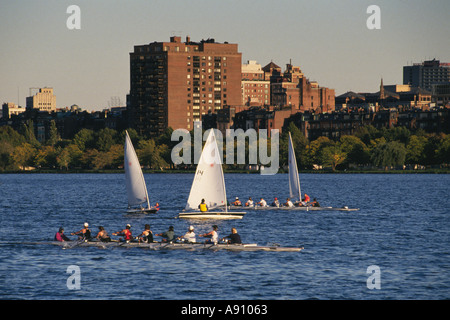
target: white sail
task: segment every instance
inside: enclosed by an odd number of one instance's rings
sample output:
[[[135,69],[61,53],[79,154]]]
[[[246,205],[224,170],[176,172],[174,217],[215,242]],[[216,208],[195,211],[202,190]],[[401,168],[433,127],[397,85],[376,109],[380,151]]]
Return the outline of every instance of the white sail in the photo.
[[[196,171],[185,210],[196,210],[201,202],[203,198],[209,209],[213,209],[220,206],[224,206],[225,212],[227,202],[226,197],[226,193],[223,173],[221,159],[213,130],[211,129],[203,149]]]
[[[301,192],[299,178],[297,163],[291,136],[290,131],[289,133],[288,157],[289,167],[289,181],[290,197],[296,199],[294,198],[298,198],[300,202],[302,200],[301,196]]]
[[[138,158],[130,138],[126,130],[126,137],[124,149],[124,164],[126,181],[126,185],[128,197],[128,206],[134,206],[146,203],[150,209],[150,207],[147,190],[145,182]]]

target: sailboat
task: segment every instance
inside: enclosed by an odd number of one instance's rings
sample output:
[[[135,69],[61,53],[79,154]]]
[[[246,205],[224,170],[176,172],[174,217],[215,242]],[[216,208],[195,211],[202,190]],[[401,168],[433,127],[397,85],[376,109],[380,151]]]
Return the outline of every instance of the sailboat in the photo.
[[[290,198],[293,199],[298,199],[298,201],[302,201],[301,195],[301,191],[298,170],[297,163],[294,149],[292,141],[291,133],[289,131],[288,152],[289,177],[289,184]]]
[[[178,216],[179,218],[204,219],[241,219],[246,212],[242,212],[228,211],[226,192],[221,160],[215,136],[211,129],[201,154],[185,209]],[[200,211],[199,206],[203,199],[208,209],[204,212]]]
[[[127,213],[156,213],[158,209],[150,206],[146,185],[139,161],[129,135],[126,130],[126,136],[124,148],[124,165],[126,182],[126,186],[128,198],[128,206]],[[146,208],[143,204],[147,204]]]

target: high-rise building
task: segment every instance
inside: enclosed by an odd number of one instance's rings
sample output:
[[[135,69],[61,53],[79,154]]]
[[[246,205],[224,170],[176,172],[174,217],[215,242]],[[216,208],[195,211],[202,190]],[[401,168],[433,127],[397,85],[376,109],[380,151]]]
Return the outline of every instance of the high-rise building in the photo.
[[[265,76],[266,74],[261,65],[253,60],[249,60],[247,63],[242,65],[242,79],[241,83],[242,87],[242,97],[243,99],[242,104],[248,106],[255,106],[270,105],[270,78]]]
[[[168,128],[193,130],[194,121],[198,121],[209,111],[214,112],[221,109],[226,105],[242,105],[241,84],[241,63],[242,55],[238,50],[238,44],[218,43],[211,39],[193,42],[187,36],[185,42],[181,42],[181,37],[173,36],[169,42],[155,42],[145,45],[134,46],[134,51],[130,53],[130,92],[127,98],[127,106],[129,115],[130,125],[141,134],[152,136],[158,136]]]
[[[433,60],[425,61],[422,63],[415,63],[411,66],[403,66],[403,84],[408,84],[414,87],[419,87],[431,91],[434,84],[445,84],[450,82],[450,63],[442,63],[438,60],[434,59]]]
[[[49,112],[56,111],[56,97],[53,93],[53,88],[49,88],[39,88],[39,92],[34,95],[35,96],[30,96],[26,98],[26,109],[37,109],[40,111],[45,111]]]

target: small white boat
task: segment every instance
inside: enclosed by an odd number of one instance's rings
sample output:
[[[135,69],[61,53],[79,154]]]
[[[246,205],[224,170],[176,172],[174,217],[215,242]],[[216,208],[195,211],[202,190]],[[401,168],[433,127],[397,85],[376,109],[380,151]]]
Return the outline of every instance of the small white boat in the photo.
[[[126,130],[126,137],[124,147],[124,163],[126,186],[128,197],[128,206],[127,213],[136,213],[141,214],[154,213],[158,212],[158,208],[152,207],[151,208],[145,181],[139,161],[129,135]],[[146,208],[143,204],[147,204]]]
[[[189,219],[241,219],[246,212],[228,211],[226,192],[221,160],[215,136],[213,130],[210,131],[197,166],[196,171],[186,206],[184,210],[178,214],[178,218]],[[199,206],[203,199],[208,209],[204,212],[200,211]]]

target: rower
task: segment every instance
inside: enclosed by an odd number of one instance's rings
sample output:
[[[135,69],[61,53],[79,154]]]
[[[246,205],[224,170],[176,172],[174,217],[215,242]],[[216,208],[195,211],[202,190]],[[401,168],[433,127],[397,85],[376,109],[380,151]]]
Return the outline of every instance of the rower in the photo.
[[[273,208],[274,207],[280,207],[280,205],[279,201],[275,196],[273,203],[271,204]]]
[[[229,244],[242,244],[240,236],[237,232],[236,228],[232,228],[231,230],[231,234],[221,239],[221,241],[223,241],[228,238],[229,240],[226,242]]]
[[[189,226],[188,230],[186,234],[182,236],[177,238],[177,240],[184,240],[184,242],[191,243],[195,243],[196,241],[196,236],[194,231],[194,227],[193,226]]]
[[[127,224],[125,229],[122,230],[114,233],[111,235],[118,236],[122,236],[124,237],[123,240],[124,241],[128,242],[132,240],[132,233],[130,229],[131,229],[131,225],[129,224]]]
[[[320,205],[318,201],[317,202],[316,198],[314,198],[310,205],[313,207],[320,207]]]
[[[254,205],[254,203],[251,197],[249,197],[249,198],[245,204],[246,207],[253,207]]]
[[[234,202],[232,204],[235,206],[242,206],[242,204],[240,200],[239,201],[239,197],[236,197]]]
[[[64,228],[62,227],[60,227],[58,232],[55,235],[55,236],[54,240],[57,241],[63,242],[66,241],[70,241],[70,239],[68,237],[64,235]]]
[[[100,226],[98,227],[99,231],[96,237],[96,239],[102,242],[111,242],[111,238],[108,235],[106,231],[103,226]]]
[[[201,202],[198,207],[199,208],[201,212],[207,212],[208,210],[208,208],[205,202],[205,199],[202,199]]]
[[[85,226],[81,230],[77,232],[71,233],[71,235],[78,235],[79,239],[79,240],[83,240],[87,241],[91,240],[91,230],[87,227],[89,227],[89,225],[86,221],[83,226]]]
[[[217,231],[218,230],[218,226],[217,225],[213,225],[212,228],[214,229],[210,232],[205,234],[199,235],[199,237],[208,237],[211,239],[206,240],[205,243],[216,244],[218,243],[218,239],[219,239]]]
[[[291,200],[289,199],[291,198],[287,198],[286,203],[284,205],[287,207],[294,207],[294,206]]]
[[[153,234],[151,230],[150,231],[150,226],[149,224],[145,224],[145,229],[138,237],[140,244],[141,242],[152,243],[153,241]]]
[[[170,226],[167,232],[162,233],[154,235],[156,236],[162,236],[164,239],[163,238],[162,242],[173,242],[175,238],[174,227],[172,226]]]
[[[259,203],[258,201],[258,205],[261,207],[267,207],[267,203],[261,196],[260,201]]]

